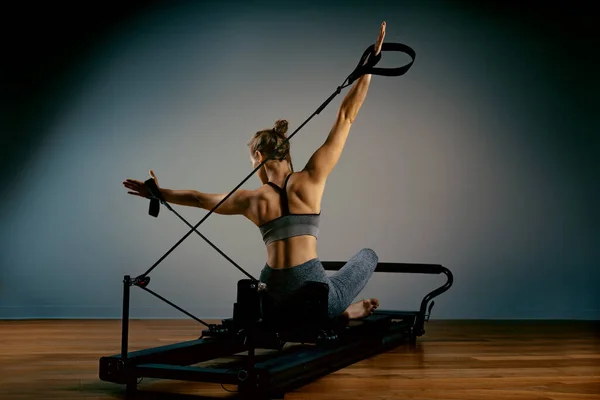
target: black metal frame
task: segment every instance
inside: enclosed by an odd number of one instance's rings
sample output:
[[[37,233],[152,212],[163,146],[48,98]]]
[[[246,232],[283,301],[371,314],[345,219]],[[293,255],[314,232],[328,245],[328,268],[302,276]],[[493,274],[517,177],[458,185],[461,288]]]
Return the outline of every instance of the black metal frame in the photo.
[[[359,321],[330,320],[316,332],[304,327],[311,325],[300,320],[300,331],[292,334],[270,329],[265,330],[262,311],[259,303],[268,290],[263,290],[251,280],[239,281],[237,302],[234,306],[234,317],[223,320],[221,324],[207,324],[208,328],[199,339],[132,352],[128,351],[130,292],[132,286],[137,286],[147,291],[148,279],[142,281],[125,276],[123,282],[123,309],[121,353],[101,358],[99,364],[100,380],[126,385],[126,393],[131,394],[136,392],[139,378],[145,377],[238,385],[239,392],[252,398],[280,396],[284,393],[356,362],[407,343],[414,346],[417,337],[425,335],[424,323],[428,321],[434,304],[433,299],[448,290],[454,281],[450,270],[440,265],[423,264],[379,263],[374,272],[388,273],[446,274],[447,279],[445,283],[425,296],[418,311],[377,310],[373,315]],[[223,366],[215,365],[200,367],[192,365],[234,355],[241,361]],[[254,352],[258,349],[276,349],[276,355],[265,359]],[[325,270],[337,270],[346,263],[340,262],[322,262]],[[299,345],[291,350],[282,348],[284,343],[310,343],[309,347]]]

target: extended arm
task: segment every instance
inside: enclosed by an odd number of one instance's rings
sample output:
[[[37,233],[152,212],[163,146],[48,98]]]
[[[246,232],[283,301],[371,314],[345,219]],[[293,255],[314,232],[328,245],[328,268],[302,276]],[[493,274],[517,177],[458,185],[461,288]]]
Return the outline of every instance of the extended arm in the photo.
[[[225,198],[228,194],[214,194],[204,193],[194,190],[177,190],[160,188],[161,193],[166,202],[180,205],[197,207],[210,210]],[[245,215],[250,205],[250,200],[249,192],[245,190],[237,190],[222,204],[215,210],[215,213],[226,215]]]
[[[358,79],[344,98],[339,108],[335,122],[327,138],[324,143],[313,155],[309,160],[304,170],[306,171],[314,182],[323,183],[336,165],[340,157],[348,136],[351,127],[356,118],[361,107],[367,95],[371,79],[371,74],[365,74]],[[385,33],[385,21],[381,26],[380,32],[374,50],[376,55],[380,53]]]
[[[163,198],[168,203],[201,208],[211,210],[227,196],[226,194],[214,194],[204,193],[194,190],[177,190],[162,188],[158,187],[158,181],[153,171],[150,169],[150,174],[153,179]],[[237,190],[222,204],[215,210],[215,213],[226,215],[247,215],[250,205],[251,191],[245,190]],[[127,179],[122,183],[128,190],[129,194],[145,198],[150,198],[150,193],[145,183],[141,181],[132,179]]]

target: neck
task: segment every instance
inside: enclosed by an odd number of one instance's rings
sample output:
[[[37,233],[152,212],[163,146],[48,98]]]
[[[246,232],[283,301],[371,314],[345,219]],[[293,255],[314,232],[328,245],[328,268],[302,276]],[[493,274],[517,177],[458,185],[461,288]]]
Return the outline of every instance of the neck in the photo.
[[[267,175],[267,180],[276,183],[282,183],[285,178],[291,171],[288,161],[273,161],[271,162],[267,162],[264,167]]]

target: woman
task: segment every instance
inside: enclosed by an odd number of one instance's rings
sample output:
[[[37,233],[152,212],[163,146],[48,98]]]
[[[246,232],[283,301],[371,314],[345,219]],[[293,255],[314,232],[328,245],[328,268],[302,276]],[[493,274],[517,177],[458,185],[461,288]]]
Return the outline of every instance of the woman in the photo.
[[[351,127],[366,97],[372,75],[363,75],[354,84],[341,103],[336,120],[325,142],[312,156],[302,171],[294,172],[290,154],[289,142],[280,147],[276,156],[265,163],[257,172],[263,185],[255,190],[237,190],[214,213],[226,215],[243,215],[254,223],[260,230],[267,248],[267,262],[261,273],[260,281],[265,283],[269,291],[284,294],[299,288],[307,280],[327,283],[329,287],[329,308],[328,313],[330,317],[344,316],[349,319],[359,319],[372,314],[379,304],[377,299],[368,299],[352,303],[371,277],[378,261],[377,255],[370,249],[363,249],[351,258],[341,269],[331,276],[327,276],[316,252],[321,202],[327,177],[333,169],[340,157]],[[278,120],[273,128],[257,132],[249,143],[251,164],[256,168],[285,140],[288,124],[286,120]],[[227,194],[209,194],[191,190],[172,190],[159,187],[163,198],[169,203],[211,209],[224,198]],[[149,198],[148,190],[142,181],[128,179],[122,183],[132,195]],[[374,49],[376,56],[381,51],[386,25],[383,21]],[[157,178],[151,169],[150,174],[158,186]]]

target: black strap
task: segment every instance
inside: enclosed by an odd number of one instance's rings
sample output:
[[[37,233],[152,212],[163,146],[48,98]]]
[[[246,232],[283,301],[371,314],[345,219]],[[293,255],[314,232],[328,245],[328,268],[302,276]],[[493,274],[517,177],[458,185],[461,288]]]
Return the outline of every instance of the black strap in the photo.
[[[385,76],[400,76],[406,73],[412,67],[417,53],[409,46],[399,43],[383,43],[380,53],[376,56],[373,55],[374,48],[374,44],[368,47],[363,54],[356,68],[336,90],[317,110],[305,123],[309,121],[315,114],[319,114],[341,91],[344,88],[350,85],[357,79],[366,74]],[[397,51],[407,53],[411,58],[411,62],[401,67],[395,68],[375,68],[375,65],[381,60],[383,51]],[[285,140],[282,144],[286,142]]]
[[[285,193],[286,191],[287,184],[289,180],[289,179],[293,173],[293,172],[289,174],[288,174],[285,179],[284,181],[283,190]]]
[[[290,213],[289,205],[289,201],[287,193],[287,185],[288,181],[292,174],[291,172],[290,174],[288,174],[284,181],[284,183],[282,189],[282,201],[281,199],[282,207],[282,215],[289,215]]]
[[[275,189],[280,193],[282,190],[281,188],[274,183],[270,181],[268,181],[267,184]]]
[[[154,217],[158,217],[160,209],[160,203],[164,201],[163,197],[154,180],[152,178],[145,181],[145,184],[149,191],[150,195],[149,215]]]
[[[278,193],[280,197],[280,203],[282,210],[282,215],[286,215],[285,211],[284,211],[286,208],[286,204],[284,203],[285,199],[284,197],[285,191],[274,183],[269,181],[268,180],[267,184],[275,189]]]
[[[283,187],[279,187],[274,183],[270,181],[267,182],[267,184],[275,189],[279,193],[280,197],[280,203],[282,211],[282,216],[289,215],[290,213],[287,193],[286,189],[287,183],[291,174],[290,174],[285,178],[284,182]]]
[[[374,48],[374,44],[367,48],[363,54],[355,70],[350,75],[348,78],[348,84],[351,84],[362,75],[368,74],[384,76],[400,76],[405,74],[411,67],[414,62],[417,53],[409,46],[399,43],[383,43],[382,46],[381,51],[395,51],[406,53],[411,57],[411,61],[407,64],[403,66],[395,68],[375,68],[375,65],[380,61],[382,54],[381,52],[376,56],[373,55]]]
[[[264,164],[275,156],[281,147],[285,144],[316,115],[317,115],[340,93],[342,89],[350,85],[363,75],[370,74],[384,76],[399,76],[405,74],[410,68],[414,62],[416,54],[414,50],[406,45],[398,43],[382,43],[382,52],[387,51],[398,51],[403,52],[411,56],[412,60],[409,64],[396,68],[374,68],[382,57],[381,53],[376,56],[373,55],[374,45],[372,45],[365,50],[357,67],[344,81],[328,99],[289,136],[262,162],[235,187],[218,203],[194,226],[190,224],[178,214],[163,200],[161,201],[168,209],[172,211],[192,229],[186,234],[143,274],[137,278],[145,277],[157,266],[194,231],[209,243],[214,248],[235,266],[255,282],[259,282],[236,264],[219,249],[211,243],[203,236],[196,229],[211,215],[236,191],[260,169]]]

